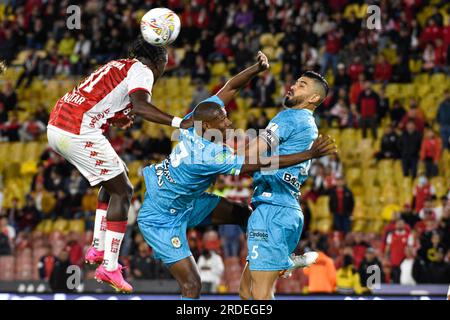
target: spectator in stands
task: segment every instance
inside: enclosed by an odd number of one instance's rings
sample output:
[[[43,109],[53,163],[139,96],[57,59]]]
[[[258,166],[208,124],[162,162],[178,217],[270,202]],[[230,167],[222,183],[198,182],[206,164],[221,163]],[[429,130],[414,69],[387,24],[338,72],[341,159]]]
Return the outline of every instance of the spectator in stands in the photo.
[[[421,146],[422,136],[416,128],[416,126],[413,120],[409,120],[406,125],[406,129],[403,133],[400,142],[403,173],[404,176],[411,176],[415,179],[417,172],[417,168],[419,157],[420,150]]]
[[[347,187],[344,177],[338,177],[336,180],[336,187],[329,190],[328,195],[330,196],[329,203],[330,210],[333,215],[334,226],[334,230],[340,231],[345,234],[350,231],[350,222],[351,216],[353,212],[354,206],[354,199],[352,191]]]
[[[370,292],[371,287],[376,283],[369,283],[368,281],[371,276],[376,272],[380,272],[380,281],[384,283],[384,278],[382,265],[376,254],[375,249],[371,247],[368,247],[365,253],[365,256],[360,265],[358,269],[362,288],[363,287],[365,292]]]
[[[240,242],[239,242],[242,232],[239,226],[235,225],[220,225],[219,228],[219,234],[222,241],[222,245],[224,256],[225,258],[230,257],[235,257],[239,256]]]
[[[141,243],[138,248],[138,252],[133,257],[131,261],[130,266],[131,275],[136,279],[152,279],[156,278],[155,260],[154,259],[147,244],[145,243]]]
[[[19,77],[16,84],[16,89],[20,87],[23,81],[27,80],[26,81],[25,87],[28,88],[31,84],[34,77],[38,75],[38,70],[39,58],[36,52],[37,51],[31,50],[23,65],[24,70],[23,71]]]
[[[40,258],[38,265],[39,275],[40,279],[44,280],[49,280],[55,266],[57,259],[52,253],[52,247],[50,244],[45,247],[46,251],[44,255]],[[66,251],[67,257],[68,260],[68,255]]]
[[[2,135],[5,136],[7,141],[12,142],[16,142],[20,141],[20,135],[19,133],[21,126],[17,113],[14,112],[9,120],[9,121],[4,124],[3,129]]]
[[[89,66],[89,62],[91,51],[91,39],[87,38],[85,34],[81,32],[78,36],[78,38],[71,56],[72,71],[71,73],[75,75],[84,75],[87,71]]]
[[[364,66],[361,61],[361,56],[357,55],[352,59],[352,63],[349,65],[348,69],[348,73],[350,78],[353,83],[357,81],[361,81],[361,75],[364,74]]]
[[[18,231],[22,231],[29,232],[34,228],[41,219],[41,212],[36,208],[35,201],[32,196],[26,196],[26,201],[25,205],[22,210],[18,210],[16,218],[17,223]]]
[[[305,70],[314,70],[317,68],[318,62],[318,53],[316,49],[314,47],[310,46],[308,42],[303,42],[300,57],[300,64],[303,68]]]
[[[320,72],[324,76],[331,65],[334,74],[337,74],[338,54],[341,48],[342,44],[342,39],[343,33],[341,29],[336,28],[327,33],[326,39],[325,49],[322,66]]]
[[[199,270],[201,281],[208,286],[210,286],[209,292],[213,293],[217,292],[217,288],[219,285],[224,272],[224,264],[222,258],[213,250],[205,248],[202,254],[199,258],[197,264]]]
[[[375,65],[374,76],[373,76],[375,81],[377,82],[386,83],[390,80],[391,80],[392,74],[392,67],[383,55],[380,55],[377,60],[377,62]]]
[[[76,283],[73,278],[73,272],[68,272],[68,269],[71,264],[69,257],[69,252],[66,250],[62,250],[58,258],[54,258],[53,266],[51,268],[50,274],[49,278],[46,278],[49,282],[50,287],[53,292],[64,292],[68,293],[73,292],[78,288],[73,287]]]
[[[400,284],[405,285],[416,285],[416,282],[413,276],[413,271],[414,267],[415,259],[414,249],[410,246],[407,246],[405,250],[405,257],[403,261],[401,262],[400,267]]]
[[[69,261],[71,265],[76,265],[80,267],[82,267],[84,263],[83,249],[80,243],[79,239],[80,235],[77,233],[73,231],[69,233],[67,240],[67,245],[66,249],[69,255]]]
[[[14,248],[14,244],[16,235],[16,231],[13,226],[10,225],[8,219],[9,218],[5,215],[1,216],[0,217],[0,233],[2,233],[7,236],[8,240],[10,243],[10,247],[13,248]]]
[[[206,83],[208,83],[210,79],[210,71],[205,60],[201,55],[197,55],[196,57],[194,70],[193,68],[190,76],[194,79],[198,78],[205,82]]]
[[[427,72],[428,71],[433,71],[436,65],[436,57],[434,47],[432,43],[428,43],[425,48],[423,52],[422,59],[423,62],[422,67],[423,71]]]
[[[378,94],[374,92],[369,81],[366,81],[364,85],[364,90],[359,95],[357,103],[358,109],[361,115],[361,127],[363,131],[363,138],[367,138],[367,128],[371,128],[373,139],[377,140],[377,113],[379,110],[380,104],[380,100]]]
[[[269,72],[266,72],[257,78],[253,87],[253,96],[252,107],[274,107],[274,101],[272,96],[275,92],[276,87],[275,82],[273,75]]]
[[[420,153],[420,160],[424,162],[425,166],[425,173],[428,178],[434,177],[438,175],[438,164],[440,159],[441,153],[441,142],[439,138],[435,136],[435,134],[432,128],[428,127],[425,132],[422,142]]]
[[[13,33],[13,30],[9,28],[5,28],[3,32],[4,36],[0,38],[0,59],[5,60],[8,64],[12,61],[14,60],[16,53],[17,55],[17,50],[18,42],[20,42]]]
[[[405,250],[407,246],[412,246],[414,241],[412,234],[405,229],[405,223],[402,219],[398,219],[395,226],[395,230],[391,232],[387,235],[385,249],[385,257],[389,262],[392,268],[392,281],[395,283],[399,283],[400,279],[400,265],[405,257]]]
[[[188,239],[190,251],[191,251],[195,261],[197,261],[201,254],[201,246],[200,248],[201,242],[199,238],[199,232],[194,229],[192,229],[188,231]]]
[[[413,197],[414,209],[416,212],[420,212],[424,206],[425,205],[425,201],[436,193],[434,186],[430,183],[426,176],[422,175],[418,177],[418,184],[414,187],[413,192]]]
[[[350,78],[347,73],[346,70],[345,66],[342,62],[337,65],[337,73],[335,77],[334,84],[335,90],[340,90],[338,89],[343,88],[347,91],[350,88],[351,82]]]
[[[447,252],[441,249],[436,252],[436,256],[434,261],[430,262],[428,267],[429,277],[429,283],[436,284],[448,284],[450,279],[450,263],[444,261],[444,256]]]
[[[381,140],[381,149],[376,155],[377,160],[385,159],[400,159],[400,138],[396,132],[394,126],[391,124],[385,127],[385,131]]]
[[[204,100],[210,96],[210,92],[207,89],[204,83],[201,79],[195,79],[194,81],[195,87],[194,92],[192,96],[192,100],[190,104],[189,110],[192,111],[200,102]]]
[[[393,125],[393,126],[397,127],[399,125],[406,113],[406,111],[398,99],[394,100],[392,109],[390,109],[390,118]]]
[[[8,121],[8,112],[15,110],[17,107],[18,100],[17,95],[10,81],[5,81],[4,86],[3,84],[3,89],[0,93],[0,124],[5,123]]]
[[[26,122],[24,122],[21,128],[19,133],[21,137],[21,141],[27,142],[31,141],[35,141],[38,140],[42,133],[43,134],[46,130],[46,125],[42,122],[37,119],[33,114]]]
[[[449,210],[450,208],[450,203],[446,195],[444,195],[439,198],[440,202],[439,202],[435,205],[434,210],[436,217],[437,220],[440,221],[445,218],[445,212]],[[437,197],[433,197],[433,195],[432,198],[434,198],[437,202]]]
[[[319,255],[317,259],[316,263],[307,268],[303,269],[303,273],[308,277],[308,293],[333,293],[336,288],[336,269],[333,261],[330,257],[325,254],[324,250],[324,246],[319,243],[315,246],[313,246],[313,250],[317,251]]]
[[[411,230],[412,229],[415,227],[416,223],[420,221],[422,219],[419,217],[419,213],[412,209],[411,205],[408,203],[406,204],[405,204],[403,209],[401,213],[401,219],[405,221],[406,224],[410,226]]]
[[[443,149],[447,149],[450,150],[450,89],[445,91],[444,99],[439,106],[436,120],[440,126],[440,131]]]
[[[293,74],[299,74],[301,66],[301,58],[295,45],[295,43],[289,43],[284,53],[283,52],[282,61],[284,66],[289,66],[289,71]]]
[[[342,294],[360,294],[364,291],[361,285],[359,273],[355,269],[353,263],[353,259],[351,255],[345,255],[343,259],[343,263],[342,267],[337,270],[336,277],[337,275],[336,284],[336,289],[337,293]]]
[[[412,120],[415,124],[417,130],[422,134],[424,130],[425,126],[425,122],[422,111],[418,108],[416,100],[412,99],[411,98],[410,107],[410,108],[401,121],[399,125],[399,129],[405,130],[406,127],[408,122]]]

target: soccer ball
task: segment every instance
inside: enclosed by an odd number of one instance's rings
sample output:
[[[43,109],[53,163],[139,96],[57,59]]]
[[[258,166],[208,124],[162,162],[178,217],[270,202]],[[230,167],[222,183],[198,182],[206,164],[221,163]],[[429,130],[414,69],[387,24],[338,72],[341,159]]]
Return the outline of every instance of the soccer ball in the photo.
[[[181,27],[181,23],[179,18],[172,10],[165,8],[154,8],[147,12],[142,18],[140,23],[141,33],[145,41],[156,46],[165,46],[170,44],[175,41],[179,34]]]

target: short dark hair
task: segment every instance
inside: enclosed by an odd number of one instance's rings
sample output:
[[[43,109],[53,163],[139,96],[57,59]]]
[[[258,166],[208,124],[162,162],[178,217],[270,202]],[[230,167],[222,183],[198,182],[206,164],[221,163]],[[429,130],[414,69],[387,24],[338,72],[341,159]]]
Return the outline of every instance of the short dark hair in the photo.
[[[217,117],[222,107],[218,104],[214,102],[210,101],[206,101],[198,104],[195,108],[193,112],[193,119],[196,121],[209,121]]]
[[[128,54],[130,58],[137,58],[141,57],[149,59],[153,63],[155,64],[161,61],[167,61],[167,51],[164,47],[160,46],[155,46],[150,44],[143,39],[140,35],[137,40],[132,43],[129,49],[129,53]]]
[[[328,94],[329,90],[329,86],[328,83],[324,77],[318,73],[313,71],[307,71],[302,74],[302,77],[307,77],[313,79],[317,82],[321,84],[324,90],[325,93],[324,100]]]

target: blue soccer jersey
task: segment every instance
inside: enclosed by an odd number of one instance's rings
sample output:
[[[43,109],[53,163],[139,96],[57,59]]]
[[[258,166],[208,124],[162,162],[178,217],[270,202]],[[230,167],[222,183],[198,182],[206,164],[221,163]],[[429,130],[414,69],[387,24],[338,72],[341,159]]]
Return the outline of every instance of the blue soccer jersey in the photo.
[[[270,122],[261,137],[265,138],[274,148],[270,152],[271,155],[284,155],[303,152],[310,149],[314,141],[318,136],[318,129],[314,119],[312,111],[305,109],[285,109],[276,115]],[[311,159],[297,165],[281,169],[254,173],[254,191],[252,203],[266,203],[299,209],[300,186],[306,181],[311,163]]]
[[[145,200],[139,215],[139,220],[145,220],[147,216],[151,215],[152,224],[176,225],[182,221],[187,208],[212,185],[219,174],[238,175],[244,162],[244,157],[235,155],[231,148],[221,143],[214,143],[198,135],[193,127],[186,130],[180,129],[179,142],[168,158],[161,163],[144,168],[143,173],[148,193],[151,188],[156,196]],[[219,103],[223,106],[223,102],[218,97],[214,96],[204,101],[211,101]]]

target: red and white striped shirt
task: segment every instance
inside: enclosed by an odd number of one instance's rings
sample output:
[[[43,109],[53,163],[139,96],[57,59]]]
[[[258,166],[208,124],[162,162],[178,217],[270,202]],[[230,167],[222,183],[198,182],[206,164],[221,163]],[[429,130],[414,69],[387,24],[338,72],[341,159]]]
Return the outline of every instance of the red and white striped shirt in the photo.
[[[151,94],[154,79],[153,72],[146,66],[137,59],[122,59],[118,60],[114,60],[102,66],[85,79],[76,87],[58,100],[50,115],[49,126],[53,126],[73,134],[80,135],[93,135],[102,134],[102,126],[117,113],[131,107],[130,94],[139,90],[144,90]]]

